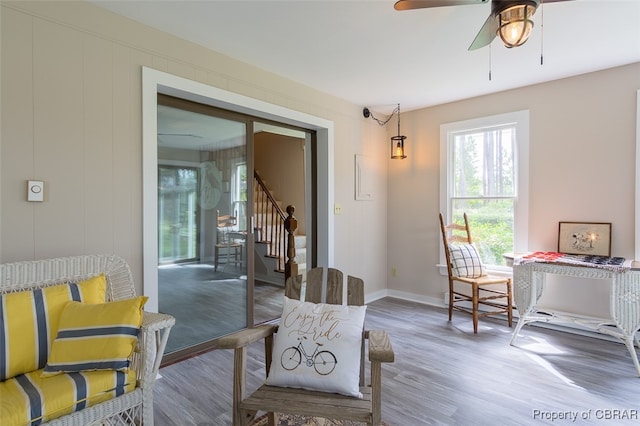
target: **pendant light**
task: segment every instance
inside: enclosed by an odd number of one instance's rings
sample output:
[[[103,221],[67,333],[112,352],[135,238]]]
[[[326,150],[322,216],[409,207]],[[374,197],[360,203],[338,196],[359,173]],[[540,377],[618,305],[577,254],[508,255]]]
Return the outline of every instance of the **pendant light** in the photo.
[[[408,137],[401,135],[400,128],[400,103],[389,116],[386,120],[382,120],[375,118],[368,108],[365,107],[363,110],[363,114],[366,119],[370,117],[374,120],[380,125],[386,125],[395,114],[397,114],[397,124],[398,132],[397,136],[391,136],[391,159],[402,159],[407,158],[404,146],[404,142]]]

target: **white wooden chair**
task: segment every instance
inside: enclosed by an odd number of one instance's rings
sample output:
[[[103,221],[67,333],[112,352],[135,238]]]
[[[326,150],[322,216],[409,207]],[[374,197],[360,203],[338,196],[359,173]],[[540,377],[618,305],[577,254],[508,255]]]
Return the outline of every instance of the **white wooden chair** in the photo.
[[[268,375],[272,360],[273,334],[277,329],[277,325],[261,325],[254,328],[247,329],[222,338],[218,342],[219,348],[234,349],[233,426],[245,426],[251,422],[260,410],[268,413],[270,426],[275,424],[274,413],[284,413],[364,422],[369,425],[381,425],[381,363],[394,361],[394,353],[386,331],[363,331],[360,368],[360,390],[364,397],[360,399],[339,394],[262,385],[251,396],[246,396],[246,362],[248,345],[263,339],[265,340],[265,351],[266,371]],[[307,273],[307,284],[304,292],[306,301],[316,303],[342,304],[343,297],[343,275],[341,271],[329,268],[327,274],[325,296],[323,301],[323,268],[314,268]],[[347,276],[347,304],[359,306],[364,305],[364,281],[358,278]],[[285,295],[290,298],[299,300],[302,290],[302,276],[286,280]],[[364,372],[365,340],[368,340],[368,358],[370,362],[370,384],[365,384]]]

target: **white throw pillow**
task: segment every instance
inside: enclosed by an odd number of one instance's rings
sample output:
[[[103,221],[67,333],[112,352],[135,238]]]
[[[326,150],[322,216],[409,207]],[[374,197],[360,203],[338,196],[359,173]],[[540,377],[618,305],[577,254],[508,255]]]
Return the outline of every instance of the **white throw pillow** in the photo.
[[[283,311],[278,330],[274,338],[273,357],[266,384],[274,386],[298,388],[336,393],[362,398],[359,388],[360,361],[362,337],[366,306],[356,306],[321,304],[298,301],[285,297]]]
[[[463,243],[459,243],[455,244],[450,244],[449,248],[453,272],[455,276],[467,278],[477,278],[486,274],[485,267],[481,262],[480,257],[475,246],[473,244]]]

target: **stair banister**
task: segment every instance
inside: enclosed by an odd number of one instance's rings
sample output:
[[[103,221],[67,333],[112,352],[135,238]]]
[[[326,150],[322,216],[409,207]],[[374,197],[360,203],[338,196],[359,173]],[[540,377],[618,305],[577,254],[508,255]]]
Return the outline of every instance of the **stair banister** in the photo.
[[[259,234],[257,239],[261,242],[268,243],[268,256],[278,259],[277,271],[283,272],[285,268],[286,235],[284,229],[286,215],[261,178],[258,173],[254,169],[254,179],[256,183],[256,206],[257,204],[255,229]]]
[[[286,209],[287,213],[287,218],[285,219],[284,226],[288,234],[287,241],[287,261],[285,265],[285,282],[290,277],[298,277],[298,265],[295,261],[296,254],[295,245],[295,232],[297,228],[297,220],[293,215],[295,208],[293,205],[288,205]]]

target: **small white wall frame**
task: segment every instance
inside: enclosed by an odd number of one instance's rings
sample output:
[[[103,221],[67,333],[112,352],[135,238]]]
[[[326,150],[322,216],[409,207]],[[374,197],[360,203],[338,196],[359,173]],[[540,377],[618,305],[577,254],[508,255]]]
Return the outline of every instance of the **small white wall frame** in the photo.
[[[372,167],[372,159],[366,156],[355,154],[355,200],[373,200]]]

